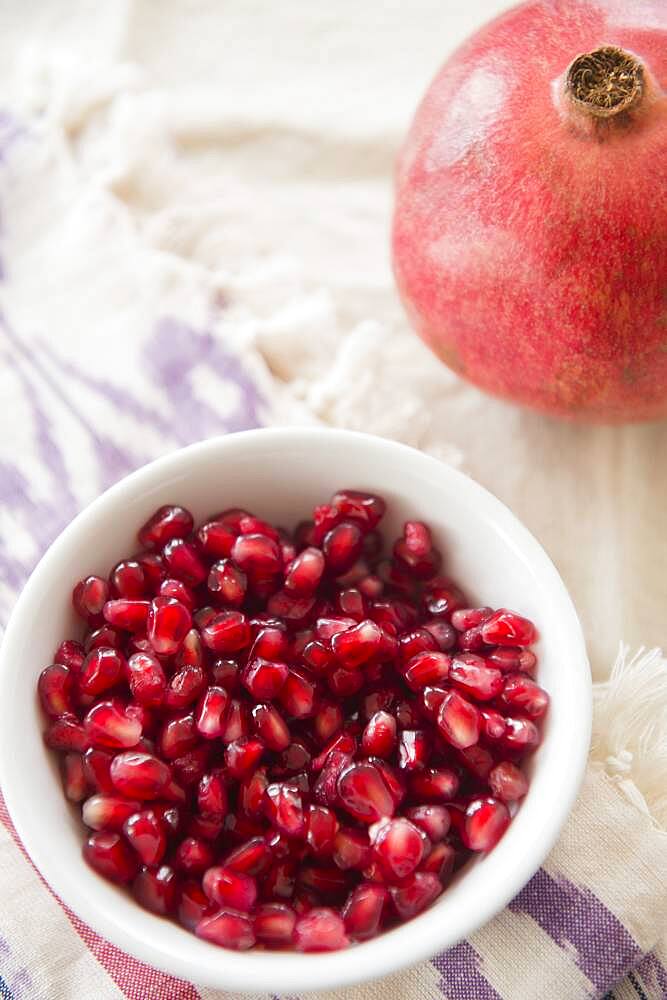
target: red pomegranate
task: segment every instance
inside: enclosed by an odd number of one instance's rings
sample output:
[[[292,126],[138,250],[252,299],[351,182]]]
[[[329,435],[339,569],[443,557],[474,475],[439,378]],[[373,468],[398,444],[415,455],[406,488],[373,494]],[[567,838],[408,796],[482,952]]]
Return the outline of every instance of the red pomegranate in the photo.
[[[488,392],[561,416],[607,422],[656,419],[667,413],[667,0],[534,0],[509,11],[468,40],[445,64],[420,105],[399,161],[393,240],[396,279],[409,315],[422,338],[446,364]]]

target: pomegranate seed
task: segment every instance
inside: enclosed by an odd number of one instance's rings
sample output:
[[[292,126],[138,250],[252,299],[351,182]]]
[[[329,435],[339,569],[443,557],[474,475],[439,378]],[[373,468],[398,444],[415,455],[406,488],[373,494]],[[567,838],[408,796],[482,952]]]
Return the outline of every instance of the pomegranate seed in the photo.
[[[142,800],[159,798],[167,787],[171,779],[171,770],[164,762],[149,754],[135,751],[128,751],[118,754],[113,760],[110,767],[110,776],[115,788],[122,794],[128,797],[135,797]]]
[[[130,815],[123,824],[123,831],[144,865],[151,867],[159,864],[164,856],[167,845],[167,839],[164,824],[156,813],[151,808]]]
[[[267,609],[270,614],[282,617],[290,625],[294,627],[304,626],[310,621],[313,610],[316,606],[316,601],[314,597],[297,597],[284,590],[280,590],[270,596],[267,605]]]
[[[217,615],[220,611],[210,606],[204,606],[196,611],[193,616],[193,624],[200,630],[207,626]]]
[[[91,625],[101,623],[103,607],[109,596],[109,587],[107,581],[97,576],[89,576],[75,585],[72,597],[72,601],[77,614]]]
[[[440,652],[423,652],[413,657],[403,669],[403,675],[406,682],[411,689],[416,691],[427,686],[437,685],[448,679],[452,657]]]
[[[459,786],[459,780],[454,771],[444,768],[436,769],[432,768],[419,772],[414,772],[410,778],[410,791],[414,797],[423,801],[434,802],[445,802],[450,801],[456,796]]]
[[[353,586],[338,592],[335,601],[338,612],[345,617],[350,617],[359,622],[368,617],[368,602],[362,593]]]
[[[450,615],[455,611],[464,606],[464,598],[460,589],[450,582],[429,581],[424,596],[424,605],[427,612],[434,617]]]
[[[271,700],[277,697],[284,685],[288,675],[288,665],[258,658],[248,662],[241,674],[241,681],[254,699],[261,701]]]
[[[82,809],[82,820],[87,827],[94,830],[108,830],[116,832],[121,831],[129,817],[138,812],[141,807],[139,802],[117,796],[108,796],[99,794],[91,797],[84,802]]]
[[[224,867],[216,866],[210,868],[205,872],[202,883],[204,891],[211,901],[222,907],[228,907],[243,912],[248,912],[253,909],[257,898],[257,887],[254,877]]]
[[[279,697],[282,706],[291,718],[307,718],[313,714],[316,702],[317,688],[312,678],[302,671],[293,668],[289,672]]]
[[[422,522],[406,522],[404,529],[404,537],[396,542],[393,549],[394,557],[402,568],[418,579],[425,580],[432,578],[438,570],[441,560],[441,553],[432,546],[431,534],[428,528]]]
[[[540,718],[546,713],[549,702],[549,695],[531,679],[520,673],[513,673],[505,676],[504,687],[500,696],[500,703],[512,711],[518,711],[534,719]]]
[[[230,557],[236,537],[236,533],[223,523],[219,521],[211,521],[201,526],[197,532],[197,540],[202,551],[208,558],[217,560]]]
[[[301,796],[297,788],[292,784],[281,782],[268,785],[265,795],[265,809],[267,817],[273,826],[288,837],[301,837],[305,835],[306,829],[305,819]]]
[[[223,820],[227,812],[228,801],[227,796],[227,789],[221,773],[213,772],[202,777],[199,783],[197,797],[197,803],[199,811],[203,817],[218,820]]]
[[[228,744],[233,742],[248,734],[249,730],[249,725],[248,712],[246,704],[241,702],[237,699],[230,699],[224,731],[221,738],[223,743]]]
[[[500,671],[486,666],[482,658],[472,653],[462,653],[453,655],[449,679],[467,695],[480,701],[486,701],[495,698],[503,689],[503,676]]]
[[[165,695],[164,702],[166,708],[170,710],[184,709],[199,699],[206,687],[206,674],[202,666],[184,666],[171,676]]]
[[[488,648],[483,639],[482,635],[481,626],[477,626],[460,633],[458,643],[461,650],[466,653],[485,653]]]
[[[532,622],[512,611],[505,609],[499,609],[481,625],[482,640],[489,645],[512,646],[529,646],[537,640],[537,632]]]
[[[202,583],[207,577],[208,573],[206,565],[201,559],[194,545],[181,538],[174,538],[166,544],[163,550],[163,559],[170,574],[188,586],[195,587]]]
[[[188,609],[191,613],[195,610],[196,604],[196,600],[193,591],[180,580],[172,578],[166,578],[159,584],[158,596],[169,597],[177,601]]]
[[[229,559],[225,559],[213,564],[208,574],[208,589],[216,597],[218,601],[233,608],[241,607],[245,599],[248,583],[246,575]]]
[[[479,712],[476,707],[456,692],[452,690],[446,693],[439,710],[437,722],[440,733],[447,742],[458,748],[470,747],[479,740],[480,722]]]
[[[372,659],[379,652],[382,635],[380,628],[374,621],[367,619],[342,632],[337,633],[332,640],[332,649],[337,659],[348,669],[355,669]]]
[[[243,778],[238,791],[238,808],[249,817],[259,819],[263,815],[264,807],[265,793],[269,783],[266,768],[258,768]]]
[[[63,785],[66,797],[69,801],[76,802],[80,802],[85,798],[88,791],[88,781],[84,765],[82,754],[73,752],[66,754],[63,763]]]
[[[101,647],[90,651],[85,659],[78,679],[79,689],[83,695],[96,696],[120,683],[126,671],[126,660],[116,649]]]
[[[424,853],[424,844],[419,829],[407,819],[402,816],[377,824],[377,829],[372,829],[372,840],[373,848],[390,882],[399,882],[411,875],[418,868]]]
[[[162,665],[156,657],[146,653],[134,653],[127,662],[127,674],[131,695],[141,704],[147,706],[157,706],[162,703],[166,689],[166,679]]]
[[[85,751],[83,758],[84,769],[87,781],[93,788],[100,792],[107,794],[114,794],[114,787],[110,777],[109,771],[112,758],[112,754],[96,749],[91,748]]]
[[[521,716],[505,717],[505,731],[500,741],[507,749],[519,752],[533,749],[540,743],[540,733],[533,721]]]
[[[426,733],[422,730],[405,730],[401,732],[399,743],[399,752],[398,767],[404,771],[413,771],[422,770],[428,762],[431,752],[430,742]]]
[[[194,523],[192,515],[184,508],[174,505],[166,505],[159,508],[140,529],[138,533],[138,538],[141,545],[147,548],[161,548],[170,540],[176,538],[184,538],[191,533]]]
[[[174,760],[195,747],[199,740],[194,718],[192,714],[185,714],[168,719],[163,725],[158,738],[158,748],[161,755],[169,760]]]
[[[180,898],[178,905],[178,921],[189,930],[194,930],[197,924],[206,916],[211,915],[217,910],[205,894],[199,882],[194,880],[189,880],[184,883],[181,889]]]
[[[494,766],[488,776],[488,784],[493,796],[505,802],[517,801],[526,795],[528,788],[528,782],[523,772],[514,764],[508,761],[502,761]]]
[[[320,754],[312,760],[311,769],[314,772],[320,771],[325,765],[331,752],[339,752],[351,759],[356,752],[357,747],[357,743],[354,735],[349,732],[339,732],[334,735],[325,745]]]
[[[308,807],[307,820],[307,842],[313,853],[320,857],[329,857],[333,852],[335,839],[339,824],[335,813],[325,806],[312,804]]]
[[[45,732],[44,738],[46,743],[51,749],[58,750],[84,752],[89,747],[89,739],[87,733],[75,715],[64,715],[52,721]]]
[[[329,740],[339,731],[342,726],[343,720],[343,715],[341,707],[339,703],[327,700],[322,700],[318,711],[313,720],[313,731],[316,738],[320,743],[325,743]]]
[[[54,663],[63,665],[69,668],[73,674],[79,674],[82,667],[85,656],[85,652],[81,643],[73,640],[65,640],[59,646],[54,656]]]
[[[497,646],[486,653],[486,658],[492,666],[505,673],[514,672],[532,673],[537,663],[537,658],[531,650],[508,646]]]
[[[385,711],[379,710],[371,717],[363,731],[361,745],[363,750],[366,754],[385,758],[391,755],[396,744],[397,728],[395,718]]]
[[[119,632],[107,624],[103,624],[98,628],[87,633],[84,639],[84,650],[86,654],[90,653],[93,649],[106,648],[119,649],[121,645],[121,636]]]
[[[212,866],[214,857],[211,845],[201,838],[187,837],[180,842],[174,856],[174,864],[180,870],[185,872],[189,875],[201,874]]]
[[[427,652],[439,652],[439,646],[435,638],[429,631],[422,627],[418,627],[402,635],[399,640],[399,647],[401,660],[403,664],[407,665],[411,659],[420,653]]]
[[[497,711],[488,707],[480,706],[481,730],[482,734],[491,740],[496,740],[502,738],[505,732],[506,726],[504,717]]]
[[[296,862],[291,860],[285,860],[273,865],[262,881],[262,892],[265,897],[271,899],[291,899],[294,893],[297,869]]]
[[[203,738],[211,740],[221,738],[225,728],[227,710],[229,705],[229,694],[223,687],[211,686],[204,692],[199,701],[195,715],[195,723],[197,731]]]
[[[411,878],[401,885],[391,886],[389,890],[393,904],[400,918],[404,920],[411,919],[432,904],[442,891],[442,884],[437,876],[429,872],[421,872],[417,871]]]
[[[333,909],[326,907],[317,907],[298,917],[294,930],[295,945],[298,951],[308,952],[331,951],[346,947],[349,943],[342,918]]]
[[[437,647],[441,652],[446,652],[452,649],[457,643],[457,634],[455,629],[443,619],[434,618],[426,621],[422,624],[422,628],[430,633],[436,641]]]
[[[103,611],[104,618],[111,626],[125,631],[136,632],[141,632],[145,630],[150,606],[148,601],[142,600],[121,598],[108,601],[104,604]]]
[[[147,636],[155,652],[160,655],[171,656],[177,652],[191,627],[192,621],[190,613],[184,605],[172,598],[161,596],[153,599],[149,607],[147,623]]]
[[[119,833],[100,831],[90,835],[83,846],[83,856],[87,863],[99,874],[110,881],[120,884],[126,884],[132,881],[137,873],[138,865],[138,859],[132,850]]]
[[[72,674],[69,668],[63,664],[54,664],[42,670],[38,683],[38,692],[43,710],[49,716],[56,718],[60,716],[72,713],[71,693],[72,689]]]
[[[493,610],[489,607],[481,607],[479,608],[460,608],[452,612],[451,619],[451,623],[458,632],[463,632],[481,625],[493,615]]]
[[[353,671],[345,667],[339,667],[331,672],[327,680],[328,686],[331,691],[334,695],[339,700],[348,698],[358,693],[364,686],[364,673],[360,670]]]
[[[281,662],[289,655],[289,642],[286,632],[282,626],[268,625],[262,625],[257,632],[248,656],[249,660],[257,658]],[[255,622],[254,618],[251,625]]]
[[[231,777],[238,779],[244,777],[256,767],[264,751],[264,743],[260,740],[247,737],[242,737],[229,743],[225,749],[225,764]]]
[[[263,837],[255,837],[231,851],[223,861],[226,868],[254,876],[262,874],[266,871],[272,861],[272,854]]]
[[[302,597],[309,597],[316,592],[325,568],[325,559],[323,553],[318,549],[311,546],[301,551],[288,568],[285,577],[285,590]]]
[[[281,903],[265,903],[256,908],[254,919],[254,931],[257,941],[270,948],[283,948],[288,946],[293,942],[294,929],[296,921],[296,914],[288,905]]]
[[[462,764],[476,777],[481,781],[486,781],[489,773],[494,764],[494,760],[489,751],[478,744],[470,747],[458,750],[457,755]]]
[[[312,754],[304,742],[295,741],[289,745],[287,749],[280,754],[278,762],[273,769],[273,773],[279,776],[284,773],[294,774],[305,769],[309,769],[312,758]]]
[[[141,564],[136,560],[123,560],[116,565],[110,575],[110,581],[112,592],[118,597],[132,600],[144,598],[147,589],[146,578]]]
[[[206,647],[217,653],[231,653],[240,651],[249,645],[251,638],[251,631],[245,615],[237,611],[225,611],[215,615],[201,630],[202,639]]]
[[[204,775],[209,763],[210,748],[206,745],[201,745],[187,752],[173,761],[172,765],[176,781],[182,786],[187,787],[198,783]]]
[[[456,860],[456,851],[451,845],[445,842],[441,842],[436,844],[428,855],[424,859],[420,867],[421,871],[432,873],[438,877],[442,884],[445,884],[449,879],[453,871]]]
[[[156,869],[144,867],[140,870],[134,881],[132,888],[133,894],[138,903],[151,912],[161,915],[167,915],[176,910],[179,894],[179,880],[173,869],[166,864]]]
[[[352,490],[342,490],[335,493],[331,500],[331,508],[345,518],[356,522],[368,531],[374,530],[384,515],[386,508],[385,500],[377,496]]]
[[[362,822],[371,823],[385,816],[392,816],[395,810],[395,803],[380,772],[373,764],[361,762],[347,767],[338,777],[337,790],[340,803],[354,818]]]
[[[465,811],[464,842],[469,849],[475,851],[489,851],[495,846],[502,836],[510,822],[510,815],[504,803],[492,797],[477,798],[469,803]]]
[[[338,830],[334,840],[333,851],[333,859],[338,868],[344,870],[352,869],[361,870],[365,869],[370,862],[372,857],[371,845],[368,836],[364,831],[343,827]]]
[[[329,902],[339,901],[346,896],[350,888],[350,883],[347,876],[336,866],[320,867],[305,865],[300,869],[299,878],[299,887],[301,892],[304,888],[309,892],[313,893],[313,903],[325,900]]]
[[[380,758],[374,757],[368,757],[368,763],[374,766],[379,772],[393,800],[396,807],[400,805],[406,793],[406,789],[402,779],[388,762]]]
[[[167,574],[162,556],[156,552],[149,551],[137,554],[134,558],[141,568],[143,573],[148,597],[157,593],[160,584]]]
[[[224,909],[212,915],[204,917],[196,926],[195,933],[200,937],[222,947],[237,950],[246,950],[253,947],[255,940],[252,921],[247,915],[231,910]]]
[[[407,810],[406,814],[413,824],[425,832],[433,843],[437,843],[443,840],[448,833],[451,823],[450,815],[446,807],[435,804],[426,804]]]
[[[361,554],[363,542],[363,536],[359,526],[352,522],[342,521],[324,535],[322,546],[327,567],[335,575],[343,574],[352,567]]]
[[[226,659],[216,659],[211,668],[211,676],[215,685],[224,689],[229,693],[235,693],[239,688],[239,671],[238,666],[234,660]]]
[[[231,555],[235,563],[251,580],[259,578],[274,577],[282,571],[282,557],[279,544],[274,539],[259,533],[243,534],[236,538]]]
[[[142,728],[139,720],[128,715],[125,706],[116,699],[95,703],[84,718],[84,725],[90,744],[99,749],[118,749],[135,747],[142,735]]]
[[[363,882],[353,890],[341,912],[346,932],[351,939],[361,941],[374,937],[379,931],[384,908],[388,899],[387,889],[383,886],[368,882]]]

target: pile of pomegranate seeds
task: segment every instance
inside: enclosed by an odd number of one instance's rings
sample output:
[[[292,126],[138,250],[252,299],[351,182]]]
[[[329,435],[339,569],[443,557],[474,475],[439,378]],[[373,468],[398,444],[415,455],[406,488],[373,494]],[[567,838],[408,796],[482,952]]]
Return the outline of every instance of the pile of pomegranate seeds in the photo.
[[[106,580],[92,575],[74,587],[73,605],[88,627],[82,641],[64,640],[38,681],[39,698],[48,720],[46,744],[63,754],[64,794],[80,807],[88,833],[83,858],[104,878],[129,886],[138,903],[154,913],[172,917],[201,937],[227,948],[334,950],[368,938],[425,910],[472,853],[489,851],[499,840],[528,784],[519,764],[540,742],[539,722],[548,708],[548,695],[534,682],[536,630],[531,622],[508,609],[470,608],[457,584],[439,574],[442,560],[426,524],[407,522],[388,559],[378,529],[386,505],[380,497],[344,490],[290,534],[240,509],[226,510],[196,528],[191,513],[178,506],[162,506],[137,533],[142,551],[117,563]]]

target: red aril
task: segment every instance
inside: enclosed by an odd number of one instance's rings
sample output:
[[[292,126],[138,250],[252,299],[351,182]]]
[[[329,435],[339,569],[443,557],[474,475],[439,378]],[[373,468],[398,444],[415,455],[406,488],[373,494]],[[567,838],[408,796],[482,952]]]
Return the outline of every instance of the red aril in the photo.
[[[466,808],[464,830],[463,835],[466,846],[473,851],[489,851],[494,847],[505,831],[510,821],[510,815],[505,805],[500,801],[491,797],[485,797],[472,800]]]
[[[164,505],[158,509],[140,529],[138,533],[138,538],[141,545],[147,548],[161,548],[170,540],[176,538],[185,538],[191,533],[194,523],[192,515],[185,508],[174,505]]]
[[[131,632],[141,632],[145,631],[150,606],[148,601],[122,598],[106,601],[103,610],[103,615],[108,624],[115,628]]]
[[[110,575],[110,580],[112,593],[122,598],[131,599],[140,599],[144,597],[147,589],[147,583],[143,568],[137,560],[130,559],[121,561],[115,566]]]
[[[418,871],[401,885],[391,886],[389,890],[392,901],[398,916],[404,920],[408,920],[420,913],[429,906],[442,892],[442,884],[437,876],[429,872],[422,872]]]
[[[261,703],[252,707],[251,714],[256,734],[259,738],[271,751],[282,751],[290,745],[290,735],[289,730],[283,718],[273,704]]]
[[[445,806],[434,804],[427,804],[407,809],[406,816],[414,825],[423,830],[434,844],[444,839],[448,832],[451,824],[450,814]]]
[[[509,761],[502,761],[492,768],[488,776],[488,782],[492,795],[496,798],[506,802],[516,801],[524,797],[528,789],[528,781],[523,772],[513,763]]]
[[[109,830],[118,832],[122,830],[127,819],[140,810],[140,802],[115,795],[103,795],[99,794],[91,797],[84,802],[82,809],[82,818],[85,825],[94,830]]]
[[[405,817],[397,817],[388,821],[377,824],[377,829],[372,830],[372,843],[375,854],[379,860],[389,882],[393,883],[400,882],[412,874],[421,862],[424,852],[424,844],[419,829]]]
[[[121,749],[134,747],[138,742],[142,733],[141,723],[135,718],[128,715],[126,708],[120,701],[115,699],[97,702],[88,712],[84,719],[84,725],[90,744],[97,748]]]
[[[147,653],[134,653],[127,662],[127,673],[130,690],[134,699],[141,704],[148,706],[159,706],[162,702],[166,691],[167,683],[163,667],[158,658]]]
[[[163,550],[163,559],[170,574],[190,587],[195,587],[202,583],[207,578],[207,568],[194,545],[180,538],[175,538],[168,542]]]
[[[83,846],[83,856],[87,863],[99,874],[110,881],[120,884],[126,884],[132,881],[137,873],[138,865],[138,858],[121,835],[115,832],[101,831],[90,835]]]
[[[503,689],[504,684],[503,677],[500,671],[487,666],[483,658],[471,653],[462,653],[453,655],[449,675],[449,680],[466,695],[478,701],[487,701],[496,697]]]
[[[38,691],[43,711],[49,716],[56,718],[63,715],[71,714],[72,710],[71,694],[72,690],[72,674],[69,668],[63,664],[54,664],[42,670],[38,683]]]
[[[264,803],[265,813],[271,825],[288,837],[300,838],[306,834],[306,823],[301,795],[295,786],[286,782],[270,784],[266,789]]]
[[[288,676],[288,666],[284,663],[257,658],[249,661],[241,674],[241,681],[255,701],[267,701],[276,698],[283,687]]]
[[[109,596],[109,587],[107,581],[97,576],[90,576],[76,584],[73,592],[72,601],[76,611],[88,624],[99,624],[102,619],[103,608]]]
[[[204,874],[202,882],[204,891],[211,901],[221,907],[230,908],[243,912],[248,912],[252,910],[257,898],[257,886],[255,880],[250,876],[224,867],[216,866],[208,869]]]
[[[89,783],[87,777],[82,755],[79,753],[67,753],[63,761],[63,786],[65,793],[67,799],[72,802],[80,802],[86,797]]]
[[[290,592],[302,597],[308,597],[315,593],[322,577],[325,567],[325,557],[319,549],[312,547],[307,547],[300,552],[288,567],[285,577],[285,589]]]
[[[82,644],[74,640],[65,640],[59,646],[54,656],[54,663],[63,665],[67,667],[76,675],[80,672],[85,656],[85,652]]]
[[[171,656],[177,652],[191,627],[191,616],[187,607],[173,598],[161,596],[153,599],[148,612],[147,625],[147,636],[154,650],[158,655]]]
[[[284,948],[288,947],[293,941],[294,929],[296,921],[296,914],[289,906],[283,903],[264,903],[256,908],[253,922],[255,937],[260,943],[271,949]]]
[[[217,908],[210,901],[204,892],[199,881],[189,880],[182,885],[178,907],[178,921],[186,928],[193,931],[201,920],[206,916],[215,912]]]
[[[123,831],[128,840],[140,858],[143,864],[150,867],[159,864],[164,856],[167,845],[167,838],[164,824],[155,811],[149,809],[133,813],[125,821],[123,825]]]
[[[456,692],[452,690],[448,692],[442,702],[438,713],[437,722],[440,733],[446,741],[455,747],[462,748],[474,745],[479,739],[480,722],[479,713],[476,707]]]
[[[234,608],[241,607],[245,599],[247,588],[247,577],[229,558],[213,564],[209,572],[207,584],[209,589],[215,600],[221,604]]]
[[[222,687],[210,686],[200,697],[195,714],[195,723],[197,731],[203,738],[209,740],[220,739],[224,732],[227,712],[230,700],[228,692]]]
[[[237,611],[226,611],[213,616],[209,622],[201,627],[202,639],[206,647],[216,653],[221,653],[225,654],[238,652],[249,645],[251,638],[250,627],[245,616]]]
[[[188,587],[180,580],[173,578],[168,578],[161,581],[158,591],[158,596],[170,597],[186,607],[192,613],[196,607],[196,598],[192,589]]]
[[[499,700],[501,704],[511,711],[517,711],[528,716],[533,720],[541,718],[546,712],[549,704],[549,697],[547,692],[536,684],[531,678],[519,673],[505,675],[503,690]]]
[[[484,642],[490,645],[512,646],[528,646],[537,640],[537,633],[535,627],[531,621],[507,609],[500,609],[488,618],[481,626],[481,635]]]
[[[214,853],[210,844],[205,839],[194,837],[187,837],[181,841],[176,850],[173,861],[175,867],[189,875],[201,874],[213,865]]]
[[[373,658],[380,650],[382,635],[381,630],[375,622],[369,619],[354,625],[350,628],[333,636],[331,644],[333,653],[343,666],[351,670],[359,667]]]
[[[447,802],[455,798],[459,787],[459,779],[453,770],[445,768],[432,768],[415,772],[410,776],[410,790],[415,799],[429,802]]]
[[[101,647],[90,650],[84,661],[78,679],[79,692],[84,695],[95,696],[119,684],[123,677],[126,667],[125,658],[116,649],[107,647]]]
[[[247,950],[255,944],[255,938],[252,921],[248,915],[229,909],[224,909],[212,915],[206,916],[200,920],[194,929],[197,936],[222,947],[234,950]]]
[[[165,791],[171,779],[171,771],[168,765],[156,757],[149,754],[135,751],[128,751],[118,754],[113,760],[110,767],[110,776],[115,788],[122,794],[128,797],[135,797],[142,800],[156,799]]]
[[[232,850],[223,860],[224,865],[229,869],[250,875],[257,876],[264,873],[270,865],[272,858],[271,850],[263,837],[254,837]]]
[[[450,671],[451,657],[441,652],[428,651],[416,654],[403,668],[403,675],[407,684],[414,692],[427,686],[437,685],[447,680]]]
[[[329,951],[336,950],[346,947],[349,943],[342,918],[333,909],[326,907],[312,909],[297,919],[294,931],[294,939],[297,950],[307,952]]]
[[[384,758],[390,756],[395,747],[397,730],[396,719],[386,711],[380,710],[371,716],[362,735],[361,746],[365,754]]]
[[[348,898],[341,912],[343,919],[346,933],[353,940],[362,941],[374,937],[380,929],[383,911],[388,899],[388,891],[384,886],[369,882],[364,882],[355,888]]]
[[[398,767],[403,771],[408,772],[422,770],[427,764],[431,754],[431,746],[429,738],[424,730],[410,730],[404,729],[400,736],[398,752]]]
[[[361,870],[365,869],[372,859],[372,852],[368,834],[364,831],[348,827],[341,827],[336,834],[333,847],[333,859],[338,868],[345,870],[352,869]]]
[[[328,807],[316,804],[312,804],[308,807],[306,821],[306,837],[308,845],[316,857],[329,857],[333,852],[335,839],[339,825],[335,812]]]
[[[225,764],[231,777],[239,779],[253,771],[261,758],[265,748],[264,744],[261,740],[248,737],[241,737],[227,745],[224,752]]]
[[[337,782],[338,799],[343,808],[359,821],[370,824],[385,816],[392,816],[395,810],[395,803],[380,772],[374,765],[367,762],[359,762],[348,767],[339,776]]]
[[[142,867],[133,882],[132,891],[137,902],[146,909],[161,916],[166,916],[176,910],[179,896],[179,880],[175,871],[168,865],[163,865],[157,868]]]
[[[203,817],[221,821],[227,813],[228,802],[227,788],[222,774],[219,770],[205,775],[200,779],[197,792],[197,805],[200,813]]]

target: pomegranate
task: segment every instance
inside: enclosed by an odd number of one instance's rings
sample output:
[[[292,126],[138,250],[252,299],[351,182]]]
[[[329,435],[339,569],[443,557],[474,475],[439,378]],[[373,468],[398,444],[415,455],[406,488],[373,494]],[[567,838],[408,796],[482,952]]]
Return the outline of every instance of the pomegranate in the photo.
[[[447,365],[488,392],[559,416],[602,422],[647,420],[667,416],[667,46],[667,7],[662,0],[620,3],[615,0],[529,0],[490,23],[470,39],[446,62],[422,100],[399,160],[393,235],[395,277],[409,316],[422,338]]]
[[[455,866],[476,851],[492,850],[529,788],[521,759],[537,745],[550,700],[535,678],[537,659],[528,646],[538,638],[533,622],[508,609],[473,608],[453,581],[436,575],[442,558],[427,525],[409,520],[385,557],[378,527],[387,507],[380,497],[342,489],[291,535],[236,507],[214,516],[198,528],[185,507],[162,506],[139,531],[146,553],[116,562],[107,579],[90,575],[74,587],[72,600],[88,632],[85,640],[64,640],[37,681],[48,747],[62,753],[63,791],[88,830],[82,856],[100,876],[127,887],[139,905],[224,948],[264,947],[326,952],[368,939],[428,907],[448,884]]]

